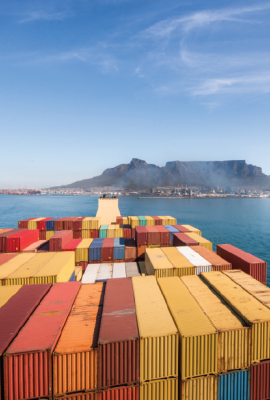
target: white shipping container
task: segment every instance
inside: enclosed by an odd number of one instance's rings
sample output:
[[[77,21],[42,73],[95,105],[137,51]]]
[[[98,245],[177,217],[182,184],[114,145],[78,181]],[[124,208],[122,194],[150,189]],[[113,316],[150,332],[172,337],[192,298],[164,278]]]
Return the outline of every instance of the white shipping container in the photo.
[[[137,262],[129,262],[131,263],[126,263],[126,276],[129,277],[139,276],[142,274],[140,274]]]
[[[194,251],[191,247],[186,246],[182,246],[180,247],[176,247],[179,252],[194,266],[197,267],[208,267],[212,265],[200,255]]]
[[[86,269],[83,275],[82,280],[82,284],[93,283],[95,283],[100,266],[100,264],[89,264]]]
[[[113,265],[113,269],[112,278],[125,278],[126,276],[126,270],[125,263],[114,263]]]
[[[96,278],[96,282],[105,282],[108,280],[106,279],[111,279],[112,277],[113,268],[113,264],[111,263],[103,263],[105,264],[100,264],[100,267]]]
[[[198,275],[199,275],[204,272],[211,272],[212,270],[212,266],[204,266],[202,267],[195,267],[195,274]]]

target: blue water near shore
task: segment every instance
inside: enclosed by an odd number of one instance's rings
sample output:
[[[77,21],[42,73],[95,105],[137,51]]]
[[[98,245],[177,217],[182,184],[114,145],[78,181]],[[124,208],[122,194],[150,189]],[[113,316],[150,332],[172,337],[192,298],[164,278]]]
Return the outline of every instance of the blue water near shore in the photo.
[[[122,216],[135,215],[170,215],[177,218],[179,224],[189,224],[196,227],[202,231],[203,236],[213,242],[214,248],[218,244],[229,243],[262,259],[270,263],[270,199],[246,199],[155,199],[145,200],[127,196],[119,198],[119,207]],[[16,196],[0,195],[0,228],[17,228],[18,220],[35,217],[95,216],[98,205],[98,198],[86,196]],[[268,286],[270,283],[270,267],[268,273]]]

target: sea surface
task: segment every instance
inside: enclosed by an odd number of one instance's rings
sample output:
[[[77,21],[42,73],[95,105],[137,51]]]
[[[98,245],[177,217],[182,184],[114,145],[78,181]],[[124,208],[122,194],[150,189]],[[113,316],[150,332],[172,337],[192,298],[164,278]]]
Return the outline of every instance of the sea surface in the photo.
[[[202,231],[202,235],[213,243],[215,249],[216,245],[229,243],[268,262],[268,286],[270,286],[270,198],[216,199],[139,199],[133,196],[119,197],[119,207],[122,216],[135,215],[169,215],[177,218],[178,224],[189,224],[196,227]],[[98,197],[82,196],[30,196],[0,195],[0,228],[17,228],[19,220],[34,217],[52,217],[95,216],[98,206]]]

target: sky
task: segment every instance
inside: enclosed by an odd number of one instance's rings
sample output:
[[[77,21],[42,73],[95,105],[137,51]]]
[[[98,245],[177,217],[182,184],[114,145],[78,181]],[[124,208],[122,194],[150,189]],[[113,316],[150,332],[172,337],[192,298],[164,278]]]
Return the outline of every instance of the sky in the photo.
[[[0,188],[34,187],[39,188],[65,184],[99,175],[106,169],[138,158],[163,167],[167,161],[202,161],[245,160],[249,164],[260,166],[265,174],[270,175],[270,1],[228,1],[196,0],[190,1],[162,0],[1,0],[0,8]]]

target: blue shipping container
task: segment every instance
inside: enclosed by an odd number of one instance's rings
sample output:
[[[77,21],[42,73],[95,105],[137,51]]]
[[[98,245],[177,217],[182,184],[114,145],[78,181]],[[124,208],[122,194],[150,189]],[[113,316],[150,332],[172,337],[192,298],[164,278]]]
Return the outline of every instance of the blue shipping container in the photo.
[[[53,231],[55,230],[55,226],[54,222],[58,219],[60,218],[54,218],[48,221],[46,221],[46,231]]]
[[[175,233],[179,233],[179,230],[178,230],[174,227],[170,225],[164,225],[165,228],[170,232],[171,232],[170,241],[172,245],[173,243],[173,234]]]
[[[218,400],[250,400],[250,373],[249,369],[244,371],[235,371],[225,374],[218,376]]]
[[[101,261],[101,250],[103,243],[104,239],[94,239],[89,249],[89,261]]]
[[[124,238],[115,238],[114,241],[114,260],[124,260],[125,258],[125,243]]]
[[[75,281],[75,271],[74,271],[71,276],[69,280],[69,282],[71,282]]]

